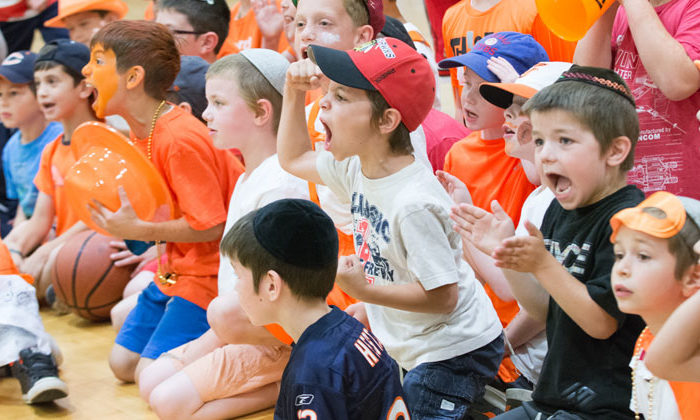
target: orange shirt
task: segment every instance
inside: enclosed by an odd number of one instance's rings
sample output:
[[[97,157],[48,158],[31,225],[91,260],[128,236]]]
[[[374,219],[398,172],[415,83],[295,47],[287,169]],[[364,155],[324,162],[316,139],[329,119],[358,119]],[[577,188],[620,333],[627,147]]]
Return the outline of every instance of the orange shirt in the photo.
[[[74,164],[76,160],[69,145],[62,144],[63,135],[61,135],[45,147],[42,153],[39,169],[35,178],[34,182],[38,190],[48,195],[53,199],[54,209],[56,216],[56,235],[59,236],[79,221],[77,214],[67,202],[64,190],[64,179],[70,167]]]
[[[225,222],[227,215],[227,206],[237,179],[244,170],[243,165],[228,151],[215,149],[205,125],[189,113],[176,106],[158,119],[153,133],[152,150],[152,161],[165,180],[176,205],[178,217],[183,217],[193,229],[203,231]],[[219,239],[207,242],[191,243],[178,243],[168,242],[166,254],[168,261],[167,271],[178,273],[177,283],[171,286],[163,286],[156,281],[162,292],[170,296],[179,296],[205,309],[218,292],[217,278],[219,266]],[[148,140],[135,138],[132,133],[131,138],[145,155]]]
[[[551,33],[538,17],[537,11],[534,0],[502,0],[490,9],[482,12],[471,7],[471,0],[463,0],[448,9],[444,16],[442,29],[445,48],[445,58],[451,57],[468,53],[477,41],[485,36],[496,32],[511,31],[532,35],[544,48],[548,54],[550,61],[572,61],[576,43],[562,40]],[[458,81],[456,68],[450,68],[450,74],[455,98],[459,100],[461,92],[461,86]]]
[[[33,284],[33,279],[31,275],[25,274],[21,274],[15,265],[9,250],[2,240],[0,238],[0,275],[19,275],[26,281],[31,284]]]
[[[237,19],[240,9],[242,3],[238,2],[231,9],[231,18],[228,36],[218,53],[217,58],[240,52],[242,50],[253,48],[261,48],[262,44],[262,35],[259,29],[252,6],[246,15]],[[276,51],[283,53],[289,46],[287,39],[282,31]],[[276,5],[280,10],[280,1],[276,0]]]

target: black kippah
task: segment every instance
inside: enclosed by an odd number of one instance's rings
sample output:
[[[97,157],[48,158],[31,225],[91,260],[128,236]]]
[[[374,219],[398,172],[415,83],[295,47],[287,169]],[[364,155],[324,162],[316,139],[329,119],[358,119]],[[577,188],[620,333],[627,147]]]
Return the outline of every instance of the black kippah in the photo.
[[[253,221],[253,228],[255,236],[262,247],[275,257],[288,264],[304,268],[320,268],[326,266],[338,258],[338,236],[332,220],[320,207],[311,201],[298,199],[283,199],[271,203],[259,209],[256,214]]]
[[[603,88],[611,91],[620,95],[635,106],[635,100],[629,88],[621,77],[616,73],[613,70],[595,67],[580,66],[573,64],[569,70],[563,73],[555,83],[570,81],[582,82]]]

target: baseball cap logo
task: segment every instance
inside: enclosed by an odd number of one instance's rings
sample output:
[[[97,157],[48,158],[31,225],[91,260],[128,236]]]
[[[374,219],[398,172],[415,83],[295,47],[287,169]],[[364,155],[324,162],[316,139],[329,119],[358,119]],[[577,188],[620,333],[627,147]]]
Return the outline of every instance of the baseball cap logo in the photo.
[[[10,65],[14,65],[18,64],[22,62],[24,58],[23,54],[19,52],[14,52],[6,57],[6,58],[2,63],[3,66]]]
[[[489,38],[484,41],[484,44],[490,46],[495,45],[498,41],[495,37],[493,38]]]
[[[385,57],[385,58],[390,59],[396,58],[395,54],[384,38],[380,38],[378,39],[377,40],[377,44]]]
[[[368,42],[367,42],[358,46],[354,48],[354,51],[358,52],[362,52],[366,53],[371,50],[371,48],[375,45],[376,45],[377,40],[373,40]]]

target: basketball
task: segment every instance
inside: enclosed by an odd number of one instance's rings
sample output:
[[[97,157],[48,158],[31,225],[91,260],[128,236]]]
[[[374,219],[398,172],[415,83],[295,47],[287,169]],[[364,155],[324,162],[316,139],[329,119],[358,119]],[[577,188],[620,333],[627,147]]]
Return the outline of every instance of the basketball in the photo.
[[[91,230],[78,234],[66,242],[57,255],[52,278],[53,287],[57,297],[78,315],[88,320],[97,321],[109,319],[111,308],[122,299],[123,290],[130,279],[131,267],[117,267],[113,265],[109,255],[115,251],[109,244],[114,238],[102,235]]]

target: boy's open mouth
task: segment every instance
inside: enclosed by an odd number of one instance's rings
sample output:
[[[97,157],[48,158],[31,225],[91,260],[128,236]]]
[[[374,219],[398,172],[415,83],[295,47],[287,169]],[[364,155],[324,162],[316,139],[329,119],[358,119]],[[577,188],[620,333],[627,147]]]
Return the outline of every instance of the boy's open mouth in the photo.
[[[569,192],[571,188],[571,183],[570,179],[561,175],[554,173],[547,173],[546,176],[549,182],[553,189],[554,193],[558,195],[565,194]]]
[[[301,47],[300,51],[301,53],[302,59],[304,59],[308,58],[308,46],[303,46],[305,47]]]
[[[42,102],[41,107],[44,112],[50,112],[55,107],[55,103],[43,103]]]
[[[320,121],[323,126],[325,133],[324,149],[327,151],[330,149],[332,136],[332,132],[326,123],[322,121]]]
[[[511,135],[515,134],[515,132],[514,128],[511,124],[507,123],[506,122],[503,126],[504,135]]]

